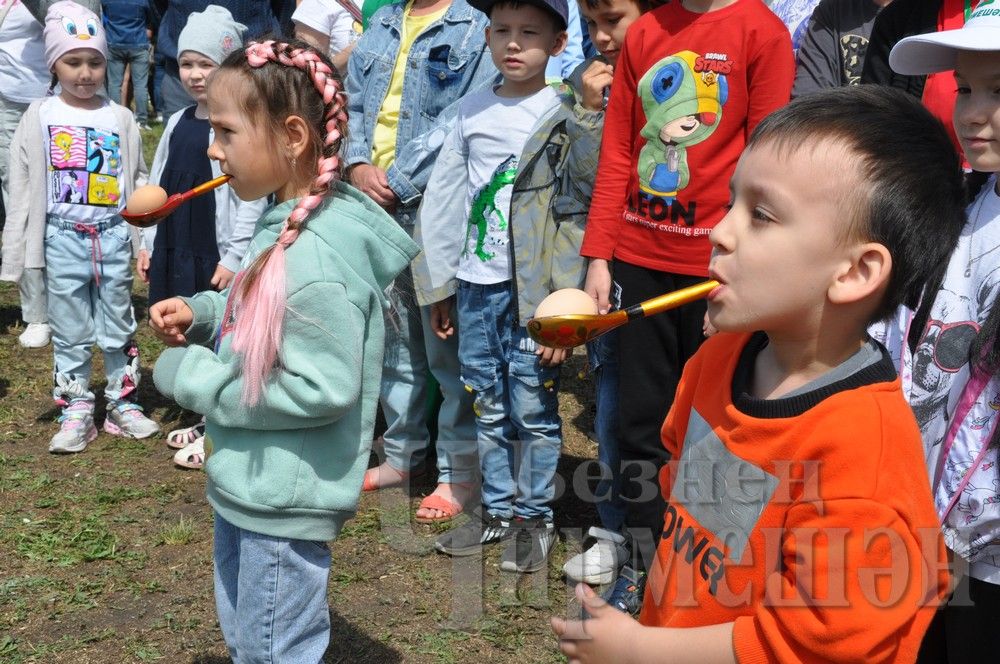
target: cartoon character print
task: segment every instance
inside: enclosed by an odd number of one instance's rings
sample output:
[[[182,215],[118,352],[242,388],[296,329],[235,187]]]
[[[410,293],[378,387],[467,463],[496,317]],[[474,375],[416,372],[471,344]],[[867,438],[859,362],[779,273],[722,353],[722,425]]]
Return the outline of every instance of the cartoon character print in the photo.
[[[78,169],[85,170],[87,165],[86,150],[87,132],[86,128],[74,126],[59,126],[49,126],[50,148],[49,152],[51,169],[57,170],[62,169]]]
[[[676,198],[678,192],[688,185],[690,174],[687,159],[687,148],[705,140],[714,132],[721,119],[722,110],[728,95],[727,74],[733,65],[720,54],[711,54],[712,58],[700,56],[690,51],[683,51],[658,61],[640,80],[638,90],[647,121],[639,134],[648,141],[639,153],[638,168],[640,195],[647,199],[659,197],[668,205]]]
[[[86,42],[97,35],[98,29],[98,24],[94,17],[90,15],[81,7],[77,5],[65,5],[60,8],[61,12],[60,18],[61,24],[66,33],[82,42]],[[79,47],[85,47],[86,43],[82,43]]]
[[[106,130],[77,126],[53,125],[48,127],[49,141],[49,169],[51,177],[50,191],[53,203],[62,203],[114,207],[120,204],[120,193],[118,181],[118,174],[121,167],[120,138],[118,134]]]
[[[984,476],[984,473],[994,467],[993,463],[988,461],[979,469],[981,472],[966,483],[959,498],[955,504],[955,509],[962,514],[961,523],[966,526],[975,523],[983,514],[987,506],[1000,503],[1000,477],[993,473]],[[974,470],[972,461],[966,459],[958,461],[949,459],[946,463],[947,471],[944,475],[945,488],[949,495],[953,495],[967,475]],[[979,486],[973,483],[974,479],[981,484],[986,481],[991,486]]]
[[[1000,568],[1000,523],[998,519],[1000,500],[1000,478],[997,474],[995,451],[988,454],[978,467],[973,467],[972,462],[967,460],[957,464],[948,463],[948,474],[953,476],[946,490],[953,493],[967,473],[973,473],[955,504],[955,510],[944,525],[943,534],[948,547],[970,561],[982,562]]]
[[[68,134],[64,132],[59,132],[53,136],[52,143],[60,152],[57,159],[65,163],[69,161],[71,157],[71,153],[72,137]]]
[[[970,483],[966,485],[961,498],[956,504],[956,509],[964,514],[964,523],[967,525],[979,519],[982,515],[987,505],[992,505],[1000,503],[1000,478],[994,476],[991,487],[974,486]]]
[[[91,205],[108,206],[113,206],[119,202],[119,194],[116,178],[105,175],[92,173],[89,177],[88,203]]]
[[[87,167],[89,172],[116,175],[120,162],[120,142],[117,134],[91,129],[88,133],[88,157]]]
[[[972,296],[944,288],[937,293],[932,317],[927,323],[913,355],[912,366],[911,404],[925,441],[938,446],[945,431],[931,432],[929,428],[947,419],[948,399],[953,377],[968,364],[970,350],[981,328],[977,318],[984,319],[1000,288],[1000,268],[995,268],[982,280],[978,291]]]
[[[61,171],[59,183],[60,185],[58,197],[60,202],[67,203],[81,203],[83,196],[83,190],[85,183],[76,171]]]

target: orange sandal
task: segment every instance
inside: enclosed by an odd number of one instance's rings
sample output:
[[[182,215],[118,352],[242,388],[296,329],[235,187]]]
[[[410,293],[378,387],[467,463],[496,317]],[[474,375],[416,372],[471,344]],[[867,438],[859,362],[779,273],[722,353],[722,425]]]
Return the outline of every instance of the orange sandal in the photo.
[[[414,516],[414,521],[419,524],[448,523],[464,511],[464,507],[472,498],[473,483],[455,483],[453,484],[439,484],[437,488],[420,502],[418,510],[423,509],[436,510],[442,512],[444,516],[436,517],[428,517]],[[470,495],[463,501],[457,500],[453,487],[461,487]],[[450,498],[441,494],[443,487],[449,487]]]

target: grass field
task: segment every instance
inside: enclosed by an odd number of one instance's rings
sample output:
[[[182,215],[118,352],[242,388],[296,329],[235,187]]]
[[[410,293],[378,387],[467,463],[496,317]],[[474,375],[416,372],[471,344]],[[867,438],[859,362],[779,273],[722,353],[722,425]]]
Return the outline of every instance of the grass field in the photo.
[[[0,662],[15,664],[31,662],[113,663],[154,661],[220,663],[228,660],[215,617],[211,561],[212,514],[204,497],[204,474],[175,468],[161,436],[143,442],[113,438],[103,433],[83,454],[57,457],[46,452],[58,412],[50,400],[52,349],[24,350],[16,343],[20,328],[16,286],[0,283]],[[419,498],[434,489],[430,477],[405,492],[398,490],[363,496],[359,512],[332,546],[333,560],[329,589],[333,628],[327,662],[561,662],[547,617],[570,611],[570,592],[559,572],[564,559],[579,549],[580,533],[597,520],[592,506],[564,490],[555,507],[561,536],[547,573],[519,576],[498,571],[499,549],[488,549],[485,556],[454,561],[433,552],[433,538],[442,528],[412,524],[409,518]],[[565,438],[560,474],[566,481],[582,478],[597,450],[584,434],[590,428],[590,381],[580,377],[584,359],[576,355],[564,370],[561,400]],[[166,430],[194,421],[156,393],[149,379],[140,385],[140,401]],[[162,348],[145,326],[145,288],[137,282],[133,299],[140,326],[138,338],[146,374]],[[103,370],[97,353],[93,378],[98,394],[103,388]],[[99,422],[104,405],[98,400]]]

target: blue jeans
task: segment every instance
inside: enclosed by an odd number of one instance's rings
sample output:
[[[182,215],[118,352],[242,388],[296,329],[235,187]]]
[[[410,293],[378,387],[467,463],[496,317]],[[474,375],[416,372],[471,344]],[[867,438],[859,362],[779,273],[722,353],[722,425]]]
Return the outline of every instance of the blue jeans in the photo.
[[[390,296],[392,311],[386,325],[386,342],[380,398],[388,428],[383,436],[387,462],[397,470],[408,471],[420,465],[430,444],[426,405],[429,371],[441,388],[442,402],[438,413],[436,446],[438,458],[439,483],[469,482],[474,480],[477,460],[476,441],[476,424],[473,413],[473,397],[465,389],[460,379],[457,332],[447,340],[440,340],[430,328],[429,307],[420,307],[415,300],[411,271],[408,266],[395,280]],[[404,224],[403,228],[412,232],[412,227]]]
[[[55,360],[53,397],[58,401],[77,399],[93,400],[94,396],[90,389],[92,346],[96,344],[102,350],[107,383],[105,394],[110,403],[123,398],[136,389],[139,379],[139,361],[137,348],[132,340],[136,327],[131,300],[132,275],[131,264],[132,251],[128,227],[119,216],[110,222],[88,226],[49,216],[45,235],[46,287],[48,295],[48,314]]]
[[[558,388],[560,367],[541,367],[534,346],[524,327],[519,327],[512,303],[511,282],[484,285],[458,281],[457,316],[462,333],[459,337],[459,356],[462,380],[474,392],[479,455],[483,478],[481,503],[491,516],[553,519],[551,505],[555,495],[554,480],[561,449],[561,421],[558,411]]]
[[[148,120],[148,91],[149,47],[121,47],[109,46],[107,64],[109,97],[116,102],[120,101],[125,66],[131,64],[131,79],[134,91],[135,107],[135,116],[138,123],[146,124]]]
[[[238,528],[215,513],[214,534],[214,588],[219,623],[232,660],[237,664],[265,664],[290,662],[312,664],[321,661],[330,639],[330,621],[327,597],[327,587],[331,558],[327,543],[273,537]]]
[[[618,383],[619,379],[617,330],[601,336],[587,344],[589,362],[595,378],[595,399],[596,409],[594,427],[598,442],[598,459],[601,466],[601,477],[595,490],[596,506],[602,526],[606,529],[618,532],[624,524],[625,505],[621,495],[621,465],[617,438],[618,416]]]

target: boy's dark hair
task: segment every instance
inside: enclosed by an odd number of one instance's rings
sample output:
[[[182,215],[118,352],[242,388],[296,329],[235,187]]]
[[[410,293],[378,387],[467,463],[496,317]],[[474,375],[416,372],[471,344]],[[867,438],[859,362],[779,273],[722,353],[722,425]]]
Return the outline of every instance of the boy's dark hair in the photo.
[[[844,202],[855,217],[848,235],[884,245],[892,256],[892,269],[886,291],[870,322],[889,318],[902,303],[914,309],[920,306],[911,329],[921,330],[929,312],[931,296],[921,303],[921,294],[928,285],[936,293],[965,221],[966,194],[960,160],[943,125],[915,98],[889,87],[865,85],[824,90],[800,97],[766,117],[755,129],[746,148],[774,141],[793,150],[800,145],[829,139],[852,150],[858,157],[857,165],[865,186],[858,191],[845,193]]]
[[[523,7],[533,7],[542,10],[550,18],[554,30],[557,32],[567,31],[568,27],[562,17],[542,2],[537,2],[529,0],[498,0],[489,7],[488,15],[492,23],[493,13],[497,8],[502,7],[513,9],[517,9]]]

